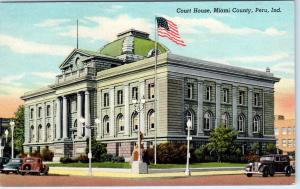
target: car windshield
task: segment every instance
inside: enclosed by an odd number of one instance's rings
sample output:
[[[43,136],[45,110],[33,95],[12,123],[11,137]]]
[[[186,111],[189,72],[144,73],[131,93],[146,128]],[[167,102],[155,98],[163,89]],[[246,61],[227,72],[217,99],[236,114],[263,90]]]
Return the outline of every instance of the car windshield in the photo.
[[[268,157],[262,157],[261,156],[260,161],[273,161],[274,159],[274,157],[270,157],[266,156]]]

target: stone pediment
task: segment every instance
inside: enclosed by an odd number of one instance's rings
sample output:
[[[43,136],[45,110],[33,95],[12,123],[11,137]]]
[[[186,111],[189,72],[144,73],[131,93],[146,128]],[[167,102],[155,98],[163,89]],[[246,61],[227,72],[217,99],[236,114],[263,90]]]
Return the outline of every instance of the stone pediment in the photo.
[[[76,70],[84,67],[83,62],[87,59],[92,57],[95,56],[91,54],[94,52],[88,52],[84,50],[78,49],[74,49],[67,57],[59,67],[62,71],[72,70]]]

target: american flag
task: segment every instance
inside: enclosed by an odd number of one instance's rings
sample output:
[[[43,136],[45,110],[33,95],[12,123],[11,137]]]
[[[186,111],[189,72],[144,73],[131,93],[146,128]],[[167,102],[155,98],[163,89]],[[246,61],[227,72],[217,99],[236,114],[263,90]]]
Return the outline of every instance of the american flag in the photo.
[[[169,39],[174,42],[178,45],[182,46],[186,46],[184,42],[181,38],[178,31],[177,25],[173,22],[162,17],[157,17],[157,32],[159,36],[168,38]]]

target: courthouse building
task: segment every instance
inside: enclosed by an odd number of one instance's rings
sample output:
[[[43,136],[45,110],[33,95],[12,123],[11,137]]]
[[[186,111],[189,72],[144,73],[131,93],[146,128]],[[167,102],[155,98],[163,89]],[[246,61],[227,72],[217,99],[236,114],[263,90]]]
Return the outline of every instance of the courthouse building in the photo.
[[[169,141],[186,143],[186,123],[188,118],[192,120],[192,137],[194,145],[200,145],[206,142],[211,131],[222,123],[227,127],[233,128],[239,132],[238,141],[245,151],[254,142],[259,142],[263,148],[267,142],[275,143],[274,130],[274,83],[279,81],[268,69],[264,72],[216,63],[173,54],[163,44],[158,44],[159,53],[157,67],[157,83],[155,83],[155,72],[154,41],[150,40],[147,33],[132,29],[118,34],[117,39],[96,51],[89,51],[75,48],[66,58],[60,66],[61,74],[56,76],[56,81],[52,84],[36,90],[25,93],[21,98],[25,101],[25,139],[24,148],[26,152],[40,150],[47,146],[54,152],[56,161],[59,157],[74,156],[85,154],[87,132],[81,125],[79,118],[84,117],[87,125],[94,125],[93,136],[97,140],[107,144],[108,153],[124,156],[126,160],[130,157],[134,144],[137,140],[137,131],[139,126],[144,136],[145,147],[152,147],[156,133],[158,143]],[[136,113],[132,99],[140,100],[143,96],[146,100],[144,107],[140,113]],[[100,123],[95,123],[96,118],[100,119]],[[158,106],[154,104],[156,98]]]

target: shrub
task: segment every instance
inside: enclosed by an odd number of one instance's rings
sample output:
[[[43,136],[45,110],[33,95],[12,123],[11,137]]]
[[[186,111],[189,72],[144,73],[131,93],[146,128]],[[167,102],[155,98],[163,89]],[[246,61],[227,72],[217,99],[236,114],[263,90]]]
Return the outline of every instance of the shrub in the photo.
[[[23,152],[22,152],[16,156],[19,158],[24,158],[28,156],[29,155]]]
[[[102,154],[106,154],[107,152],[106,147],[107,146],[101,143],[102,142],[96,141],[93,137],[91,142],[92,144],[91,152],[92,150],[93,157],[93,161],[94,161],[98,162],[101,161],[101,156]],[[89,151],[88,147],[87,146],[86,151],[87,155]],[[87,143],[89,139],[88,137],[87,141]]]
[[[107,162],[112,161],[112,159],[113,155],[111,154],[102,154],[100,157],[100,161],[103,162]]]
[[[89,162],[88,156],[86,155],[81,155],[77,158],[77,162],[78,161],[82,163],[86,163]]]
[[[120,156],[115,156],[113,155],[111,159],[112,162],[125,162],[125,161],[124,157]]]
[[[37,157],[41,158],[41,156],[40,152],[36,151],[34,152],[29,156],[33,157]]]
[[[260,157],[260,156],[253,154],[249,154],[245,155],[241,158],[242,162],[247,162],[247,163],[251,162],[255,162],[259,161]]]
[[[157,161],[160,163],[185,163],[186,159],[186,153],[187,151],[186,146],[185,144],[169,143],[162,143],[157,146]]]
[[[41,156],[44,161],[52,161],[54,154],[52,151],[47,148],[44,148],[42,151],[42,152]]]
[[[204,162],[205,160],[206,149],[205,145],[203,145],[201,146],[194,151],[195,161],[198,162]]]

